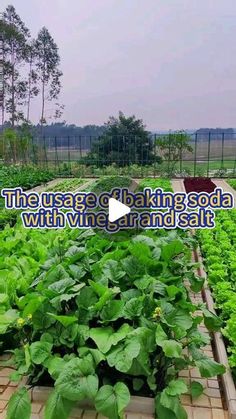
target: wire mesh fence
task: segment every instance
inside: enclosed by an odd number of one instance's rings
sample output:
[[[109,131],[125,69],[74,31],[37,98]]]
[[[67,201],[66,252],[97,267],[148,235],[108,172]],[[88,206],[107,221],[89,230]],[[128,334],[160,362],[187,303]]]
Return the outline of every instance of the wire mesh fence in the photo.
[[[71,136],[39,137],[35,136],[30,139],[20,138],[0,144],[0,155],[3,162],[21,164],[32,164],[46,167],[62,175],[98,176],[102,174],[128,174],[139,177],[148,176],[160,176],[160,175],[181,177],[186,176],[205,176],[236,177],[236,133],[232,132],[208,132],[198,132],[187,134],[187,148],[185,139],[181,142],[181,134],[177,133],[180,140],[176,146],[175,133],[163,134],[153,134],[149,138],[130,135],[112,137],[106,136],[99,137],[91,136]]]

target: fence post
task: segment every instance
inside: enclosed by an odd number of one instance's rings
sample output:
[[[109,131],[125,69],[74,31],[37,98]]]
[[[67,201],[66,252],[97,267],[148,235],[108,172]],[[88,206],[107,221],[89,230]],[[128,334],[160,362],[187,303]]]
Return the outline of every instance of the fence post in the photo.
[[[67,143],[68,147],[68,161],[69,175],[71,175],[71,166],[70,151],[70,136],[68,136],[68,145]]]
[[[222,134],[222,143],[221,158],[221,169],[223,169],[224,163],[224,138],[225,140],[224,131]]]
[[[156,156],[157,158],[156,153],[156,132],[154,135],[154,148],[153,146],[154,152],[154,178],[156,178],[157,172],[157,167]]]
[[[211,132],[209,132],[208,139],[208,156],[207,171],[207,177],[209,177],[209,171],[210,155],[210,150],[211,136]]]
[[[59,169],[58,153],[57,148],[57,138],[56,135],[54,140],[55,142],[55,170]],[[60,173],[60,170],[57,171]]]
[[[169,148],[168,163],[168,177],[170,177],[170,159],[171,145],[171,138],[170,133],[169,131],[168,137],[169,145],[168,143]]]
[[[46,141],[45,134],[43,137],[44,151],[45,164],[48,169],[47,151],[46,146]]]
[[[181,138],[180,136],[181,141],[180,148],[180,172],[182,178],[182,161],[183,157],[182,153],[183,149],[182,151],[183,143],[183,134],[181,131]]]
[[[194,154],[194,178],[196,175],[196,166],[197,150],[197,131],[195,134],[195,139]]]

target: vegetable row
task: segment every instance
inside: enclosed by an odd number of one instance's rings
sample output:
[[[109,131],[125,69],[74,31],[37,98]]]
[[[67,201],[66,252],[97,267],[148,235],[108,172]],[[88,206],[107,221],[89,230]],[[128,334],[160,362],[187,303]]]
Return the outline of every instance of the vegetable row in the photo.
[[[189,392],[196,398],[204,391],[202,385],[194,381],[191,385],[178,377],[179,371],[190,366],[199,368],[202,377],[212,377],[224,372],[224,367],[206,356],[202,348],[209,343],[209,338],[198,330],[198,326],[203,320],[208,330],[218,330],[221,325],[218,318],[208,311],[204,304],[194,304],[190,301],[186,278],[194,292],[200,291],[203,284],[202,279],[196,275],[196,265],[191,260],[193,241],[184,232],[159,230],[142,232],[132,231],[110,235],[92,230],[24,230],[18,222],[14,228],[6,227],[0,234],[0,331],[3,351],[12,350],[15,369],[11,376],[11,380],[18,382],[22,376],[28,375],[30,384],[52,384],[54,388],[46,404],[45,419],[68,419],[71,410],[77,402],[90,400],[97,412],[112,419],[121,419],[132,394],[154,397],[157,418],[187,419],[187,414],[180,402],[180,395]],[[22,417],[29,419],[32,411],[26,388],[22,387],[15,392],[8,405],[8,418]],[[130,178],[117,180],[107,178],[94,186],[97,191],[103,191],[110,187],[128,185]]]
[[[204,262],[208,276],[208,280],[215,300],[217,312],[224,322],[223,333],[225,337],[229,356],[229,361],[235,377],[236,375],[236,209],[228,211],[219,211],[216,215],[216,227],[211,230],[202,230],[198,232],[202,254],[204,259]]]

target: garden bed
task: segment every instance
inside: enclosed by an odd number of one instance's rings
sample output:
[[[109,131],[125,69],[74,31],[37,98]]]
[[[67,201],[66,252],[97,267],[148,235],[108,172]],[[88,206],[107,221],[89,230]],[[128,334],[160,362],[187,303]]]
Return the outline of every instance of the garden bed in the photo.
[[[236,419],[236,390],[233,378],[229,367],[227,352],[222,334],[218,332],[213,333],[213,334],[216,359],[226,367],[226,370],[224,374],[222,374],[221,379],[225,399],[229,414],[229,419]],[[194,251],[194,257],[196,262],[200,264],[198,271],[199,275],[203,278],[205,278],[205,281],[203,291],[203,297],[209,310],[216,314],[215,309],[215,305],[207,280],[207,275],[204,269],[203,259],[199,248]]]
[[[184,182],[185,189],[187,193],[194,192],[205,192],[209,193],[213,192],[216,187],[216,186],[212,181],[210,178],[186,178],[185,177]]]
[[[14,373],[10,376],[11,382],[20,382],[23,377],[29,377],[29,382],[33,387],[33,399],[38,390],[36,386],[52,384],[53,389],[45,407],[47,419],[55,417],[66,418],[77,404],[89,400],[99,414],[115,419],[121,418],[123,410],[128,410],[135,400],[148,400],[158,413],[158,418],[186,419],[187,415],[180,401],[191,394],[195,399],[205,391],[198,379],[213,379],[225,369],[203,350],[209,343],[209,337],[199,331],[199,324],[204,322],[204,330],[215,331],[220,327],[217,317],[206,309],[198,298],[191,301],[190,292],[200,293],[204,280],[196,274],[196,266],[191,259],[194,240],[182,231],[127,231],[128,241],[121,232],[110,236],[101,232],[72,230],[52,231],[25,231],[22,226],[16,225],[13,230],[6,228],[0,235],[1,244],[0,271],[0,291],[1,301],[0,326],[2,346],[3,350],[13,350]],[[17,411],[18,417],[24,416],[17,406],[23,405],[25,414],[30,411],[30,401],[25,387],[15,392],[9,403],[9,411]],[[97,193],[117,187],[131,186],[131,179],[114,177],[97,181],[92,189]],[[199,369],[198,376],[191,375],[194,380],[186,380],[180,377],[181,371]],[[165,181],[165,188],[171,188],[169,181]],[[186,287],[186,277],[190,285]]]

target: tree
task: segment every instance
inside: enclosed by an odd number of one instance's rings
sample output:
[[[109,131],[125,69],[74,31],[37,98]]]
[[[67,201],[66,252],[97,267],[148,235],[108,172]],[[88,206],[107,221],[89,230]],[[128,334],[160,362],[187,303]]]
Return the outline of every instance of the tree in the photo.
[[[35,44],[35,48],[37,52],[36,68],[41,85],[41,93],[42,97],[41,110],[41,119],[40,117],[41,128],[46,123],[45,114],[45,105],[46,101],[51,101],[57,99],[60,92],[61,86],[60,79],[63,73],[59,70],[60,58],[58,51],[58,47],[50,34],[47,28],[43,27],[39,32]]]
[[[10,121],[13,128],[17,121],[24,119],[23,111],[20,108],[24,103],[27,91],[27,82],[21,74],[20,71],[22,65],[25,61],[27,56],[27,40],[30,36],[29,31],[15,10],[13,6],[9,5],[3,14],[4,24],[2,24],[4,44],[4,90],[5,94],[4,101],[4,107],[10,115]]]
[[[35,65],[36,65],[36,59],[37,55],[35,43],[35,40],[30,40],[30,41],[27,46],[27,60],[29,67],[28,75],[27,92],[27,100],[26,104],[27,106],[26,119],[27,123],[30,123],[30,113],[31,99],[36,96],[37,96],[39,92],[38,83],[38,76]]]
[[[124,166],[136,163],[137,164],[146,165],[151,164],[155,161],[154,150],[154,145],[150,133],[146,130],[142,120],[138,119],[134,116],[127,117],[120,111],[118,118],[111,116],[105,126],[105,132],[98,140],[93,143],[91,152],[85,160],[87,164],[96,164],[99,166],[109,165],[115,163],[119,166]]]
[[[163,158],[168,162],[168,171],[170,175],[174,172],[177,162],[182,162],[182,157],[185,152],[192,152],[193,150],[190,144],[190,136],[184,131],[179,131],[158,137],[155,142],[155,146],[158,152],[160,150]]]

